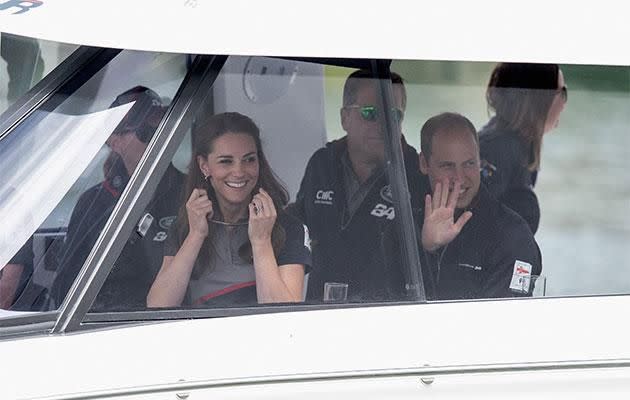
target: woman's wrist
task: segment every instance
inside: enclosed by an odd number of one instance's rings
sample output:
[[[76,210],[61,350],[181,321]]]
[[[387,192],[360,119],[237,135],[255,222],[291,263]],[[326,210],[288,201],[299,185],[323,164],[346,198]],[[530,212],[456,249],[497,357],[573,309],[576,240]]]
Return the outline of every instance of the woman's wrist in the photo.
[[[189,232],[186,238],[186,242],[187,240],[193,244],[198,244],[202,245],[205,240],[206,236],[200,233],[199,233],[193,231]]]
[[[263,238],[259,239],[256,239],[250,240],[251,245],[253,251],[260,249],[264,249],[268,247],[271,247],[271,238]]]

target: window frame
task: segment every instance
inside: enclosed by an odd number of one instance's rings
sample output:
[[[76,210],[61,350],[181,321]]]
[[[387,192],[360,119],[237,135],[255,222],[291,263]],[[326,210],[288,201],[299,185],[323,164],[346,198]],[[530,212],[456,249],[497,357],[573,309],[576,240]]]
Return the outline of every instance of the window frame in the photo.
[[[133,227],[151,198],[148,194],[153,193],[185,134],[196,112],[201,106],[194,108],[189,104],[211,103],[213,97],[203,89],[211,88],[229,56],[198,56],[165,118],[155,134],[145,154],[101,234],[62,306],[62,312],[52,332],[58,333],[89,329],[105,325],[195,318],[211,318],[258,314],[344,308],[358,308],[416,304],[426,302],[422,277],[413,216],[400,141],[402,135],[392,111],[394,103],[390,71],[391,60],[363,59],[296,58],[273,57],[327,65],[370,69],[379,84],[378,100],[386,111],[383,130],[388,134],[385,151],[388,160],[387,173],[388,179],[396,188],[392,190],[394,205],[400,216],[396,229],[403,239],[399,242],[409,281],[412,300],[403,301],[335,304],[298,304],[249,307],[194,309],[190,308],[156,309],[120,312],[90,312],[90,307],[118,258]]]
[[[121,50],[102,48],[84,47],[77,49],[46,76],[32,88],[0,115],[0,141],[8,136],[21,123],[27,119],[38,109],[53,109],[63,100],[53,96],[61,92],[72,92],[88,80],[111,61]],[[31,334],[51,332],[57,319],[60,314],[60,310],[45,312],[37,312],[0,317],[0,337],[22,334]]]
[[[392,112],[395,106],[390,67],[392,60],[373,60],[371,65],[374,76],[377,80],[381,94],[376,100],[384,104],[377,104],[377,106],[384,111],[385,121],[379,120],[384,125],[382,131],[386,133],[385,149],[386,159],[391,160],[385,164],[395,209],[398,216],[396,227],[400,236],[400,250],[406,263],[403,268],[407,275],[407,293],[414,297],[415,302],[423,303],[427,301],[422,273],[418,241],[414,239],[417,235],[410,199],[410,195],[405,165],[402,152],[401,142],[402,134],[400,126]]]
[[[177,148],[187,131],[197,110],[206,94],[200,89],[213,83],[227,56],[198,56],[193,63],[166,113],[151,140],[141,160],[92,249],[60,308],[60,315],[51,333],[61,333],[78,329],[84,316],[89,310],[93,302],[123,249],[127,239],[149,201]]]
[[[204,88],[211,88],[229,56],[203,55],[197,56],[151,141],[145,154],[83,266],[66,298],[58,310],[27,315],[10,316],[0,319],[0,336],[39,332],[61,333],[89,329],[106,325],[184,319],[211,318],[258,314],[329,309],[376,307],[403,305],[415,305],[426,302],[418,246],[415,224],[409,198],[409,192],[400,145],[401,134],[392,112],[393,96],[390,66],[392,60],[274,57],[278,58],[345,67],[369,68],[379,83],[379,105],[385,110],[384,131],[389,134],[386,141],[387,175],[392,185],[392,192],[400,223],[396,225],[402,238],[401,250],[416,289],[414,299],[407,301],[331,304],[301,304],[205,309],[186,309],[180,308],[117,312],[90,312],[90,307],[118,258],[134,226],[151,198],[147,193],[153,193],[177,148],[187,131],[197,110],[206,102],[212,102],[212,97]],[[50,99],[58,91],[80,86],[118,54],[122,50],[86,48],[81,47],[3,114],[8,118],[0,123],[0,140],[36,109],[53,105]],[[524,299],[491,299],[474,301],[528,301]],[[584,297],[617,296],[616,295],[565,296],[561,297]]]
[[[52,110],[64,101],[65,97],[58,94],[72,94],[124,50],[120,49],[82,47],[77,50],[0,116],[2,120],[0,127],[0,140],[8,135],[34,112],[41,109]],[[100,270],[104,281],[120,252],[122,244],[109,266],[94,258],[96,251],[107,252],[112,244],[116,245],[116,234],[106,237],[104,228],[83,265],[66,297],[57,310],[24,314],[7,315],[0,317],[0,338],[22,334],[57,333],[70,322],[75,323],[87,310],[94,299],[84,296],[87,290],[90,295],[93,290],[95,297],[103,282],[98,285],[88,285],[91,281],[86,281],[85,274],[94,274]],[[182,122],[184,110],[195,102],[190,95],[181,95],[186,83],[195,90],[195,84],[190,76],[199,75],[195,65],[203,63],[199,60],[188,73],[179,86],[178,92],[163,118],[157,131],[149,145],[147,152],[153,148],[159,134],[163,132],[165,126],[169,129],[174,129]],[[127,207],[121,206],[122,198],[105,228],[118,233],[116,222],[121,218],[115,220],[114,215],[123,215],[125,210],[130,208],[126,202]],[[130,193],[129,186],[124,199],[135,198],[136,191]],[[161,141],[153,153],[161,150]],[[138,180],[133,178],[129,185]],[[205,57],[207,63],[212,57]],[[166,137],[170,130],[160,137]],[[138,169],[133,176],[138,176]],[[163,165],[165,171],[168,163]],[[182,109],[177,111],[176,106]],[[146,152],[143,159],[147,158]]]

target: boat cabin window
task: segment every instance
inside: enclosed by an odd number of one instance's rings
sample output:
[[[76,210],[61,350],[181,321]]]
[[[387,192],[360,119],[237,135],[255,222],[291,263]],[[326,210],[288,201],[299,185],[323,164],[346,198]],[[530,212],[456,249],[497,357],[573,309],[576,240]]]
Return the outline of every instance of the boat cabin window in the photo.
[[[92,311],[123,311],[167,308],[236,308],[267,306],[279,303],[290,308],[292,304],[395,302],[408,300],[405,265],[400,248],[400,219],[396,219],[393,196],[386,164],[388,159],[380,83],[369,70],[356,72],[356,68],[326,66],[322,63],[259,57],[235,57],[228,57],[212,86],[201,89],[208,92],[204,104],[194,116],[187,134],[173,160],[169,163],[143,216],[134,230],[93,305]],[[406,102],[402,81],[393,84],[395,125],[403,121]],[[404,143],[403,153],[410,172],[409,180],[416,178],[418,161],[416,149]],[[250,203],[263,208],[272,207],[270,220],[258,221]],[[188,244],[196,240],[197,224],[201,224],[206,236],[188,249]],[[205,204],[209,207],[197,212],[193,204]],[[256,230],[265,228],[261,241]]]
[[[79,85],[76,77],[0,139],[0,170],[5,175],[0,190],[0,214],[10,230],[3,233],[0,251],[2,305],[6,310],[47,311],[59,309],[83,278],[88,320],[128,320],[234,314],[404,303],[622,294],[630,294],[630,265],[624,261],[625,245],[630,239],[630,220],[626,212],[630,181],[625,178],[630,77],[628,67],[484,62],[399,60],[290,59],[254,56],[205,57],[121,51],[92,72],[88,62]]]

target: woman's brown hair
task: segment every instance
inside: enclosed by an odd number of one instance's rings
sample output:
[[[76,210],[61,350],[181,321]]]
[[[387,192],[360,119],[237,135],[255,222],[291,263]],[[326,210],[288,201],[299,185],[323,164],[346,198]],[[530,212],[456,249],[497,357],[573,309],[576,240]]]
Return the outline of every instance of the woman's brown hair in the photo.
[[[211,116],[193,130],[193,154],[189,168],[186,185],[185,199],[188,199],[195,188],[205,188],[210,199],[217,199],[212,186],[208,184],[197,162],[198,155],[205,158],[213,151],[213,144],[215,140],[225,134],[231,133],[246,134],[254,140],[257,150],[257,156],[259,164],[259,175],[256,188],[261,187],[269,194],[279,215],[282,213],[288,202],[290,196],[272,170],[263,152],[259,129],[249,117],[235,112],[227,112]],[[214,265],[210,264],[212,252],[212,237],[213,233],[212,224],[210,224],[208,234],[201,249],[194,268],[192,276],[196,279],[206,267],[213,271]],[[182,243],[189,231],[186,203],[180,207],[176,225],[176,230],[180,244]],[[272,231],[272,245],[276,256],[283,246],[287,237],[285,232],[277,218]],[[251,244],[248,240],[239,250],[240,257],[247,262],[253,262]],[[218,205],[214,204],[214,214],[213,219],[222,218]]]
[[[494,129],[516,132],[528,147],[530,152],[527,167],[531,172],[540,168],[540,156],[545,124],[551,106],[558,89],[559,66],[555,64],[500,63],[494,69],[491,75],[486,94],[488,106],[495,114],[490,127]]]

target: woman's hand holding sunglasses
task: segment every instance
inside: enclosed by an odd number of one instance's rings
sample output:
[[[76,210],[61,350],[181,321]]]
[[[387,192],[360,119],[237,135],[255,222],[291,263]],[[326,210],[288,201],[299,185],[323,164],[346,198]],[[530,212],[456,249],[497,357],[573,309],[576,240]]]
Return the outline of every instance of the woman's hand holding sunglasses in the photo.
[[[271,242],[271,234],[277,217],[277,213],[273,201],[267,192],[261,188],[253,197],[249,205],[249,221],[248,234],[252,245],[262,244],[268,241]]]
[[[197,235],[205,238],[208,234],[208,219],[212,217],[213,213],[213,205],[209,198],[206,190],[202,189],[194,189],[186,204],[186,208],[188,216],[189,230],[189,234]]]

